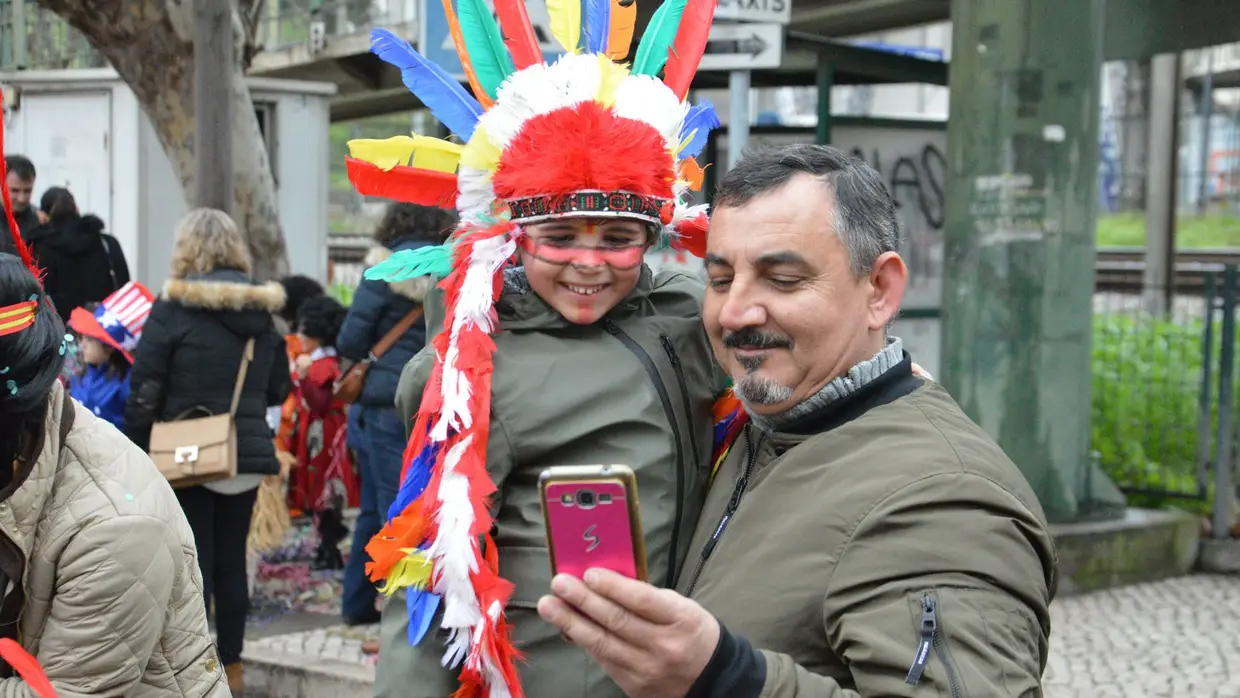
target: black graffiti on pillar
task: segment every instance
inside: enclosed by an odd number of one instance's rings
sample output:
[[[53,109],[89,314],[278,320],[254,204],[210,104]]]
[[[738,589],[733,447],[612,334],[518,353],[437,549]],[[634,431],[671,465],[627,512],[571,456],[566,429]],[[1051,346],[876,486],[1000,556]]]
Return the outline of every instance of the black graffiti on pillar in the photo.
[[[930,229],[941,230],[945,221],[945,198],[946,158],[934,143],[926,143],[918,154],[899,156],[894,162],[889,173],[885,173],[877,148],[873,151],[872,158],[867,158],[859,148],[852,149],[851,155],[867,162],[886,178],[889,190],[897,207],[902,207],[906,201],[913,201]]]

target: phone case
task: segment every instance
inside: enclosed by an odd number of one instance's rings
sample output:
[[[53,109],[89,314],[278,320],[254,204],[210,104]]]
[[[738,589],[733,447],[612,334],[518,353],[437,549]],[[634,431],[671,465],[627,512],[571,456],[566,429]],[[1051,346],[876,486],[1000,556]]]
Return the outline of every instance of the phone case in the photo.
[[[543,505],[553,574],[565,573],[580,577],[591,567],[606,568],[628,577],[645,581],[646,577],[645,553],[640,523],[635,481],[631,469],[621,466],[601,466],[584,468],[552,468],[544,472],[541,480]]]

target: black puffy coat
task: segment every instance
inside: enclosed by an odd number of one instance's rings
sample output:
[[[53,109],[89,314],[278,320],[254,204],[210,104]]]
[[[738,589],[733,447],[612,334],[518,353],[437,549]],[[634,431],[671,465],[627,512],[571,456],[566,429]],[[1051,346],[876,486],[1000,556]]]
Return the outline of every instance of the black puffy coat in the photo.
[[[74,309],[88,303],[99,302],[130,280],[130,273],[118,240],[104,232],[105,223],[93,214],[54,220],[28,233],[27,240],[37,261],[46,273],[44,287],[52,299],[58,312],[66,322]]]
[[[286,296],[280,284],[256,285],[239,271],[217,270],[203,277],[169,280],[147,319],[131,370],[131,390],[125,413],[125,432],[141,449],[148,450],[152,424],[171,420],[200,405],[214,415],[228,412],[245,344],[250,337],[256,338],[254,359],[247,372],[236,416],[239,474],[274,474],[279,471],[274,451],[273,434],[266,420],[266,407],[280,405],[288,394],[290,382],[284,338],[275,330],[272,314],[283,306]]]

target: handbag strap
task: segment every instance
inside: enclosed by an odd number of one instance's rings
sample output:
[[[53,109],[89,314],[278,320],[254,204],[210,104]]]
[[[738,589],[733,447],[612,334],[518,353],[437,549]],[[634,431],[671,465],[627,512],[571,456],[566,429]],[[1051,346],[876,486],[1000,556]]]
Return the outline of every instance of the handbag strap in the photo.
[[[423,314],[423,306],[416,306],[407,314],[372,347],[368,359],[376,360],[383,356],[399,339],[402,335],[410,329]]]
[[[247,342],[244,348],[238,373],[235,385],[229,415],[235,417],[244,384],[249,366],[253,359],[255,343],[255,338],[251,337]]]

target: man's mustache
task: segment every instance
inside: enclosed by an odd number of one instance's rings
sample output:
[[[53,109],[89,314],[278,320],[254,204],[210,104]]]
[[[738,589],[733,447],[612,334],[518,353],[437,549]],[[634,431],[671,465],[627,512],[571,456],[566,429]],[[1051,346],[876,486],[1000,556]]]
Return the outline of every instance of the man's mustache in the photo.
[[[790,338],[777,335],[765,334],[753,328],[744,328],[724,336],[723,342],[725,347],[735,349],[745,348],[750,349],[761,349],[790,348],[794,345]]]

